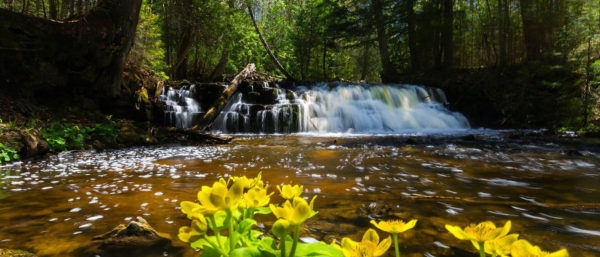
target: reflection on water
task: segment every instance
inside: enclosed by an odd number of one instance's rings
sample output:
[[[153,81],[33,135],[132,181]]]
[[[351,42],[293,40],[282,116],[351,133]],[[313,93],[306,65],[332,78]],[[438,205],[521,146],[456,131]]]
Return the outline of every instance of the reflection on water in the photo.
[[[509,219],[513,221],[513,231],[525,238],[548,249],[568,248],[572,256],[600,256],[600,156],[597,144],[586,144],[572,140],[564,141],[510,133],[484,131],[459,135],[316,137],[303,135],[242,137],[225,146],[187,146],[144,147],[102,152],[69,152],[38,161],[14,164],[0,168],[0,248],[15,248],[28,249],[42,255],[66,255],[94,236],[105,232],[120,223],[142,216],[160,231],[167,232],[175,239],[178,227],[188,222],[178,209],[179,201],[195,199],[196,191],[221,176],[238,175],[254,176],[261,170],[272,191],[277,183],[300,183],[305,185],[306,196],[319,195],[315,204],[320,213],[309,221],[303,232],[305,236],[327,241],[344,236],[357,238],[369,227],[368,218],[387,218],[420,219],[415,229],[401,235],[402,253],[439,257],[454,247],[470,249],[470,244],[455,239],[442,228],[445,223],[463,225],[488,219],[502,224]],[[273,219],[267,216],[263,221],[268,228]]]

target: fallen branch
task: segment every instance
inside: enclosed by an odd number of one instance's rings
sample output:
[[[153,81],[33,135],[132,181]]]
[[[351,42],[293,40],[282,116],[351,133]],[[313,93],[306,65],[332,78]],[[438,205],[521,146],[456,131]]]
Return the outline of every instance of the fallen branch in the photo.
[[[254,64],[250,63],[239,73],[233,79],[226,90],[222,94],[213,104],[212,106],[199,121],[197,125],[192,128],[196,130],[204,131],[211,126],[214,121],[218,116],[227,104],[230,98],[234,95],[242,81],[252,76],[256,72],[256,68]]]

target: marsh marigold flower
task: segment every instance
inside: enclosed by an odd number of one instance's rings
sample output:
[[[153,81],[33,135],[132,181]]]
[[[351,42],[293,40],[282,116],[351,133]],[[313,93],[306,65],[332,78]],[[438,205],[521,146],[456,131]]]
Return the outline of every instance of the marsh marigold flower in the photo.
[[[378,224],[375,220],[371,220],[371,224],[372,224],[379,229],[388,233],[395,234],[401,233],[413,228],[416,225],[417,221],[415,218],[407,223],[401,220],[397,220],[381,221]]]
[[[510,234],[505,236],[494,239],[495,240],[486,241],[484,245],[484,249],[485,253],[495,256],[506,257],[510,256],[512,244],[518,240],[518,234]],[[480,250],[480,245],[475,242],[471,241],[477,250]]]
[[[303,186],[301,185],[293,185],[295,186],[289,185],[283,185],[285,186],[281,187],[278,185],[277,187],[280,192],[281,196],[286,199],[291,200],[297,197],[299,198],[303,191]]]
[[[528,241],[524,240],[518,240],[512,244],[511,253],[512,257],[569,257],[568,251],[566,249],[562,249],[558,251],[551,253],[542,250],[537,246],[531,245]]]
[[[227,183],[223,180],[218,181],[220,182],[215,182],[212,187],[204,186],[202,188],[198,193],[198,198],[200,205],[198,211],[205,215],[211,215],[221,210],[233,210],[237,208],[241,202],[244,188],[244,181],[234,181],[230,188],[227,187]]]
[[[291,203],[289,200],[284,203],[282,207],[277,207],[272,204],[269,206],[274,215],[279,219],[284,219],[288,221],[292,225],[297,225],[301,224],[309,218],[313,216],[318,212],[313,211],[314,201],[316,196],[314,196],[309,204],[303,199],[299,197],[295,197]]]
[[[485,221],[476,225],[475,224],[471,224],[463,229],[457,226],[445,225],[446,229],[457,238],[461,240],[469,240],[477,243],[481,243],[492,240],[502,237],[508,234],[510,230],[511,226],[511,221],[507,221],[503,228],[497,228],[493,222],[489,221]]]
[[[270,201],[270,196],[274,193],[268,194],[267,195],[267,190],[266,188],[258,187],[254,187],[250,189],[249,189],[247,193],[244,194],[244,199],[243,199],[245,207],[250,207],[254,208],[261,207],[268,205]]]
[[[332,245],[342,251],[345,257],[377,257],[383,255],[390,248],[391,244],[391,237],[389,236],[385,239],[381,241],[377,232],[373,229],[368,229],[363,236],[362,240],[360,242],[356,242],[347,237],[343,238],[341,242],[341,246],[337,246],[333,241]]]
[[[205,234],[207,230],[207,225],[206,221],[203,216],[202,219],[194,219],[191,224],[191,227],[186,226],[180,227],[178,235],[178,238],[182,241],[187,243],[195,241],[205,235]]]

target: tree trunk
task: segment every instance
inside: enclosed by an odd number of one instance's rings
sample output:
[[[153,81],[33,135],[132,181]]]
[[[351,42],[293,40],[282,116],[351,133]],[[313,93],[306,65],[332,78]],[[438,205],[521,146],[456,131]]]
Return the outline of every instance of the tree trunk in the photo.
[[[126,57],[133,43],[142,0],[103,0],[98,3],[98,7],[91,12],[84,19],[67,22],[59,22],[24,15],[0,9],[0,58],[0,76],[5,82],[0,87],[13,87],[32,94],[42,91],[51,93],[61,89],[67,89],[75,87],[84,87],[94,98],[106,98],[118,96],[121,92],[121,81]]]
[[[228,87],[222,94],[213,104],[212,106],[198,122],[198,124],[192,129],[197,129],[201,131],[204,131],[209,128],[220,113],[227,104],[230,98],[234,95],[242,81],[243,81],[250,77],[255,73],[256,69],[255,65],[253,63],[249,63],[240,73],[238,73],[230,83]]]
[[[268,54],[271,59],[276,65],[279,70],[283,73],[286,78],[290,80],[295,80],[282,65],[272,52],[269,46],[263,37],[257,24],[254,15],[251,5],[249,2],[246,3],[248,11],[256,31],[259,36],[259,38]]]
[[[443,59],[443,69],[453,69],[454,54],[453,33],[453,28],[454,16],[453,14],[454,0],[443,0],[443,28],[441,36],[442,43]]]
[[[217,65],[211,73],[208,78],[208,81],[211,82],[216,81],[217,78],[221,76],[225,71],[229,56],[229,48],[228,50],[226,45],[221,53],[221,57],[218,64]]]
[[[540,40],[542,40],[539,29],[537,25],[537,17],[535,5],[534,0],[520,0],[521,17],[523,24],[523,34],[525,43],[526,53],[526,57],[528,61],[532,61],[539,60],[541,56],[541,49]]]
[[[507,48],[506,44],[507,32],[508,8],[506,0],[497,0],[498,8],[498,25],[499,29],[498,33],[499,33],[498,37],[499,51],[500,55],[499,56],[499,60],[500,66],[506,66],[507,62],[507,56],[506,52]]]
[[[419,60],[419,56],[417,47],[416,42],[415,23],[414,0],[407,0],[407,7],[406,5],[407,13],[407,19],[408,39],[411,67],[412,70],[415,71],[420,69]]]
[[[56,1],[58,0],[49,0],[49,14],[51,19],[57,19],[58,12],[57,9],[57,5]]]
[[[372,0],[372,4],[374,16],[378,42],[381,62],[382,66],[382,71],[381,76],[382,82],[392,82],[395,78],[395,72],[390,61],[390,55],[388,49],[388,45],[385,27],[386,27],[383,11],[384,6],[383,0]]]

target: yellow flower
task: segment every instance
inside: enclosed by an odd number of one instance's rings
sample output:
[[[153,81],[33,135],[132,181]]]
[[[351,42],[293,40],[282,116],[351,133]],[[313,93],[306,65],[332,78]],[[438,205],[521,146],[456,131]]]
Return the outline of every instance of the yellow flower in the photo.
[[[445,228],[457,238],[461,240],[468,240],[480,243],[496,239],[497,238],[502,237],[508,234],[510,230],[511,226],[511,221],[507,221],[504,227],[500,228],[496,228],[495,224],[490,221],[486,221],[476,225],[471,223],[467,228],[466,226],[464,230],[457,226],[445,225]]]
[[[518,240],[512,244],[511,251],[511,256],[516,257],[568,257],[569,255],[567,249],[562,249],[558,251],[551,253],[543,251],[537,246],[532,246],[528,241],[524,240]]]
[[[247,191],[249,192],[244,194],[244,203],[246,207],[250,207],[254,208],[266,206],[271,200],[271,195],[274,193],[267,194],[267,190],[266,188],[258,187],[254,187]]]
[[[202,188],[198,193],[198,199],[200,203],[198,210],[201,213],[205,215],[211,215],[221,210],[233,210],[238,207],[242,199],[244,186],[243,181],[235,181],[230,188],[227,188],[227,184],[222,178],[219,182],[215,182],[212,187],[204,186]]]
[[[230,177],[229,182],[233,181],[233,183],[234,183],[238,182],[242,184],[244,189],[249,189],[255,187],[263,187],[264,184],[261,178],[262,176],[262,172],[260,172],[257,176],[257,177],[251,179],[244,176],[239,177],[235,176]]]
[[[300,225],[309,218],[313,216],[318,212],[313,211],[314,201],[316,197],[315,195],[309,204],[303,199],[299,197],[295,197],[290,204],[289,200],[284,203],[282,207],[277,207],[272,204],[269,206],[275,216],[279,219],[284,219],[288,221],[292,225]]]
[[[512,234],[501,237],[494,240],[486,241],[484,245],[484,251],[489,254],[493,256],[508,257],[511,252],[511,247],[514,242],[518,240],[518,234]],[[473,241],[471,241],[477,250],[480,250],[479,244]]]
[[[196,241],[196,240],[205,235],[205,234],[207,230],[207,225],[206,220],[202,215],[202,219],[194,219],[191,224],[191,227],[184,226],[179,228],[178,238],[182,241],[187,243]]]
[[[373,229],[368,229],[364,234],[361,242],[356,242],[346,237],[342,239],[341,245],[341,249],[345,257],[375,257],[383,255],[390,247],[392,241],[390,236],[380,242],[379,234]]]
[[[285,185],[282,187],[281,187],[278,185],[277,187],[280,192],[281,196],[286,199],[290,200],[300,196],[302,194],[303,190],[303,186],[301,185],[295,185],[293,186],[289,185]]]
[[[380,221],[378,224],[375,220],[371,220],[371,224],[372,224],[376,227],[381,230],[392,234],[396,234],[401,233],[413,228],[416,225],[417,221],[415,218],[407,223],[401,220]]]
[[[200,215],[203,219],[204,217],[200,211],[200,205],[196,203],[188,201],[182,201],[180,205],[181,207],[181,212],[182,212],[187,215],[187,219],[192,219],[197,218],[195,219],[200,219]]]

